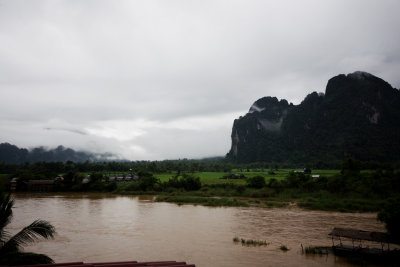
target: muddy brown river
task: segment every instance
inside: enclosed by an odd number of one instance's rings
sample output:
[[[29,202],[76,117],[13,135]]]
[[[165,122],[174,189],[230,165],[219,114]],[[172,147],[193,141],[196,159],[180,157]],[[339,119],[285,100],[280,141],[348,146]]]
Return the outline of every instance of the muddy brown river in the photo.
[[[333,255],[315,256],[306,256],[301,253],[301,245],[332,245],[328,233],[335,227],[348,227],[374,231],[384,231],[384,226],[376,220],[376,213],[349,213],[309,211],[295,207],[266,209],[258,208],[214,208],[189,205],[179,206],[175,204],[153,202],[151,197],[141,197],[70,194],[63,195],[15,195],[14,218],[8,230],[14,233],[38,218],[49,221],[56,227],[57,235],[54,240],[40,241],[24,250],[47,254],[57,262],[80,261],[88,262],[137,260],[146,261],[177,260],[195,264],[199,267],[216,266],[350,266],[346,261]],[[259,247],[249,247],[234,243],[232,240],[235,236],[246,239],[266,240],[270,245]],[[279,250],[280,245],[286,245],[290,250],[286,252]]]

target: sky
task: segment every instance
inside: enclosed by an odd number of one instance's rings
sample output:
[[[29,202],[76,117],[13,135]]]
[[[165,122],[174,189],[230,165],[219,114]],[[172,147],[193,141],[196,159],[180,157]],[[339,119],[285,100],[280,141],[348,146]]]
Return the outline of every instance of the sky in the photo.
[[[113,1],[91,0],[76,1],[42,0],[0,0],[0,143],[6,142],[27,148],[41,146],[52,148],[61,145],[75,149],[98,153],[111,152],[118,158],[133,160],[155,160],[223,156],[229,151],[231,143],[230,136],[234,119],[247,113],[252,103],[263,96],[275,96],[298,105],[311,91],[324,92],[328,79],[339,74],[364,70],[387,81],[394,87],[400,88],[400,0],[308,0],[304,1],[206,0]]]

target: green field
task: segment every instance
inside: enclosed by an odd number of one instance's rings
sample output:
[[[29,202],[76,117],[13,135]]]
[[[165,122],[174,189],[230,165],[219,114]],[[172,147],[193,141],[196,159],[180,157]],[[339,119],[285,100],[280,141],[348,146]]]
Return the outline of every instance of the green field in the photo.
[[[249,171],[246,169],[233,169],[232,172],[196,172],[192,173],[195,177],[199,177],[202,184],[207,185],[229,183],[240,185],[246,184],[246,181],[243,179],[219,179],[230,174],[243,174],[246,178],[250,178],[256,176],[264,176],[267,182],[271,179],[281,180],[285,179],[289,172],[294,171],[302,172],[302,169],[282,169],[272,171],[276,174],[270,174],[270,169],[264,169],[263,171],[259,169],[249,169]],[[340,173],[340,170],[312,170],[312,175],[318,174],[322,176],[329,177]],[[154,173],[152,174],[162,182],[166,182],[167,181],[176,175],[176,172],[171,172],[167,173]],[[122,173],[127,174],[127,172],[104,172],[105,174],[109,174]],[[83,172],[87,175],[91,174],[91,172]],[[361,172],[369,172],[368,170]]]
[[[247,169],[234,169],[231,173],[227,172],[194,172],[193,175],[200,178],[201,184],[220,184],[229,182],[235,184],[245,184],[245,179],[219,179],[232,173],[239,174],[243,174],[245,177],[250,178],[256,176],[263,176],[267,181],[273,178],[277,180],[281,180],[285,179],[289,172],[293,171],[297,171],[301,172],[303,170],[297,169],[282,169],[272,171],[276,174],[270,174],[270,170],[263,170],[265,171],[250,169],[248,172]],[[341,170],[312,170],[312,174],[318,174],[322,176],[329,177],[339,173]],[[154,173],[153,175],[157,178],[162,182],[168,181],[171,178],[176,175],[176,172],[171,172],[169,173]],[[5,180],[8,174],[0,174],[0,181]],[[128,173],[126,172],[104,172],[105,174],[114,173]],[[82,172],[82,174],[88,175],[93,172]],[[370,172],[366,170],[361,172],[363,173]]]
[[[270,170],[266,169],[263,170],[259,169],[233,169],[232,172],[196,172],[192,173],[195,177],[199,177],[202,185],[211,185],[224,184],[228,183],[238,185],[246,185],[246,179],[220,179],[223,177],[233,173],[238,174],[243,174],[246,178],[250,178],[256,176],[263,176],[267,182],[271,179],[281,180],[285,179],[289,172],[293,171],[297,171],[301,172],[303,170],[297,169],[286,169],[274,170],[272,175]],[[176,172],[171,172],[167,173],[154,173],[152,174],[162,182],[166,182],[167,181],[176,175]],[[339,173],[339,170],[313,170],[311,174],[318,174],[322,176],[329,177]],[[8,174],[0,174],[0,182],[4,183],[5,180]],[[128,174],[126,172],[103,172],[107,175],[111,173],[115,174],[120,173]],[[93,172],[83,172],[80,174],[88,175]]]
[[[245,184],[245,179],[220,179],[221,177],[232,174],[228,172],[194,172],[193,175],[200,178],[201,184],[220,184],[224,183]],[[250,170],[248,171],[244,169],[240,171],[239,169],[233,169],[232,173],[243,174],[244,176],[248,178],[256,176],[263,176],[267,181],[273,178],[277,180],[281,180],[285,179],[289,172],[294,171],[303,171],[301,170],[288,169],[274,170],[274,174],[269,174],[269,170],[260,171],[258,170]],[[322,176],[329,177],[334,175],[340,173],[340,170],[313,170],[311,174],[318,174]],[[159,179],[163,182],[173,177],[177,173],[173,172],[174,173],[168,173],[154,174],[155,177]]]

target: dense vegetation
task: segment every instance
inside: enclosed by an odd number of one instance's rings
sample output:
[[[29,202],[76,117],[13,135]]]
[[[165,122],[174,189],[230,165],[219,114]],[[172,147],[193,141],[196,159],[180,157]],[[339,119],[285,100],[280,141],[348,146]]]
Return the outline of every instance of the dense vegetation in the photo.
[[[400,90],[391,87],[387,82],[368,73],[357,72],[347,75],[339,75],[329,80],[325,94],[311,93],[298,105],[289,104],[286,100],[279,100],[274,97],[264,97],[255,102],[248,113],[234,122],[232,133],[232,147],[226,158],[236,162],[254,162],[258,161],[284,163],[291,165],[302,163],[315,165],[319,168],[326,168],[332,163],[350,157],[366,162],[387,162],[400,164]]]
[[[318,164],[296,164],[292,165],[273,162],[233,163],[226,160],[217,158],[218,159],[192,160],[185,159],[179,160],[148,161],[120,162],[122,161],[93,162],[88,161],[82,162],[75,162],[71,161],[63,162],[59,161],[45,162],[44,161],[32,163],[26,162],[22,164],[11,164],[0,162],[0,174],[11,174],[29,179],[38,179],[53,178],[62,173],[73,172],[87,173],[96,172],[102,172],[106,173],[117,172],[137,172],[142,171],[157,174],[164,174],[170,178],[174,172],[185,172],[189,173],[202,172],[221,172],[214,178],[219,178],[226,173],[237,172],[246,174],[254,170],[261,172],[272,172],[277,169],[283,169],[298,168],[303,169],[305,165],[314,169],[341,169],[342,161],[338,161],[323,165],[323,168]],[[367,162],[359,162],[361,169],[387,169],[398,166],[389,163]]]
[[[13,177],[19,177],[19,183],[32,179],[45,179],[54,178],[58,173],[63,175],[64,181],[55,184],[55,190],[61,192],[110,192],[122,194],[152,194],[163,195],[163,200],[184,203],[196,203],[208,205],[241,205],[242,201],[250,205],[265,207],[276,207],[285,206],[292,202],[296,202],[299,206],[311,209],[336,210],[343,211],[379,211],[388,198],[399,196],[400,188],[400,173],[390,168],[366,171],[361,169],[361,162],[350,159],[342,164],[341,170],[314,170],[296,171],[290,170],[234,168],[239,166],[226,164],[183,161],[169,162],[150,162],[126,163],[120,162],[98,163],[39,163],[13,166],[14,171],[2,176],[4,181],[9,180]],[[126,169],[125,173],[135,173],[141,178],[136,182],[122,182],[108,181],[108,175],[115,171],[97,171],[107,167]],[[227,168],[225,172],[197,172],[201,168],[207,169],[216,168]],[[230,202],[226,199],[209,201],[209,197],[227,198],[231,200],[236,199],[241,202]],[[90,173],[90,180],[84,183],[83,179]],[[164,172],[152,172],[148,170],[168,170]],[[320,174],[313,178],[312,174]],[[92,168],[96,171],[86,171]],[[6,169],[11,167],[4,165]]]

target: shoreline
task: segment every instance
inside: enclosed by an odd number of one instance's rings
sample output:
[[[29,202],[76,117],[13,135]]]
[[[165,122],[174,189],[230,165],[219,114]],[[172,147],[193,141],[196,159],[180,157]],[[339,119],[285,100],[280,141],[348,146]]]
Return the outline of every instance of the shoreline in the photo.
[[[173,203],[177,205],[198,205],[208,207],[248,207],[264,209],[294,207],[307,211],[321,211],[347,213],[371,213],[375,214],[379,211],[368,210],[370,211],[349,210],[329,209],[321,207],[322,208],[308,208],[304,198],[279,199],[273,198],[258,198],[242,196],[199,196],[195,194],[188,194],[188,191],[183,194],[173,194],[169,193],[163,194],[159,192],[76,192],[14,192],[11,194],[20,198],[41,197],[54,197],[77,198],[105,198],[123,197],[136,197],[154,202],[158,202]]]

